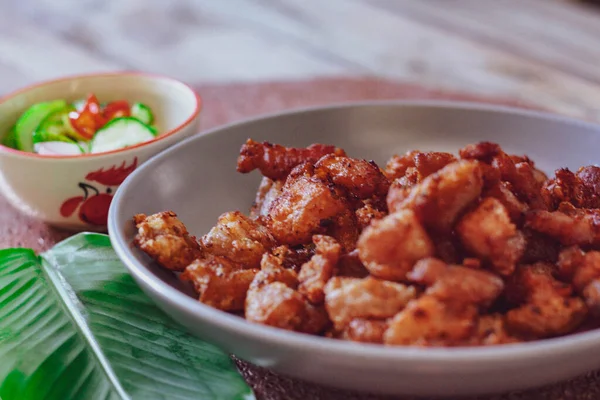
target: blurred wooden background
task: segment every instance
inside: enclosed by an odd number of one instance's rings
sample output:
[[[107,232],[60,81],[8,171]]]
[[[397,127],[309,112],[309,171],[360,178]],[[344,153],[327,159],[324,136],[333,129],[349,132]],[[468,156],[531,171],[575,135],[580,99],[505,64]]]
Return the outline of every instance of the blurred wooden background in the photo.
[[[288,80],[335,76],[375,76],[440,88],[515,98],[578,117],[600,120],[600,10],[581,2],[560,0],[160,0],[0,0],[0,94],[36,81],[76,73],[129,69],[143,70],[171,75],[191,83]]]

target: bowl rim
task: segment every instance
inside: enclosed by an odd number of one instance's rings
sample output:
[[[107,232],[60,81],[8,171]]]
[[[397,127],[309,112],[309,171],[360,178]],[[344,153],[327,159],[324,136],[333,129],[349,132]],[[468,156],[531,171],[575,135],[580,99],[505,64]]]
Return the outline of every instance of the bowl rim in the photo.
[[[0,154],[3,152],[14,155],[28,158],[43,159],[84,159],[101,157],[134,150],[144,146],[150,145],[175,134],[192,123],[196,120],[203,108],[203,102],[201,96],[189,85],[172,77],[164,75],[139,71],[120,71],[116,72],[94,73],[70,75],[54,79],[37,82],[14,91],[0,97],[0,104],[5,103],[24,93],[53,84],[78,79],[88,79],[112,77],[120,77],[124,78],[131,77],[145,78],[151,80],[161,80],[173,84],[179,85],[190,92],[194,97],[194,111],[184,122],[151,140],[124,148],[101,153],[89,153],[77,155],[40,155],[36,153],[23,151],[8,147],[0,143]]]
[[[600,328],[559,337],[533,341],[489,346],[431,347],[424,348],[409,346],[387,346],[379,344],[359,343],[300,333],[249,322],[243,318],[215,309],[200,302],[164,282],[133,256],[133,246],[127,242],[117,221],[122,205],[126,200],[127,187],[147,170],[152,170],[155,164],[164,160],[192,141],[203,141],[204,137],[219,134],[224,131],[269,119],[284,118],[293,115],[358,107],[426,107],[437,109],[488,112],[499,114],[509,114],[594,129],[600,134],[600,125],[577,119],[552,113],[509,106],[466,101],[440,100],[376,100],[372,101],[349,102],[298,108],[255,116],[216,127],[189,138],[171,147],[148,161],[126,178],[115,195],[110,207],[107,226],[111,243],[117,255],[135,279],[142,282],[155,296],[198,321],[203,321],[220,330],[235,332],[253,342],[267,342],[277,346],[339,357],[352,357],[382,362],[413,361],[440,363],[451,365],[475,365],[479,368],[484,367],[491,361],[509,363],[570,353],[576,350],[592,349],[600,344]]]

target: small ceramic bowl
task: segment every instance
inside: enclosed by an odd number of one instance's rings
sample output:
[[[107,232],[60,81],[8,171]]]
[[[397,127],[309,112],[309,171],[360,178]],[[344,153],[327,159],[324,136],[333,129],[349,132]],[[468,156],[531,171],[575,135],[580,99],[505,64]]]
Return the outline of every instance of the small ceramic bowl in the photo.
[[[0,139],[6,134],[24,110],[34,103],[58,99],[73,101],[86,98],[88,94],[94,93],[101,102],[123,99],[147,104],[154,112],[159,135],[153,140],[123,149],[104,153],[69,156],[49,156],[19,151],[0,145],[0,190],[12,205],[24,213],[54,226],[72,230],[105,231],[109,207],[113,194],[124,179],[147,159],[179,141],[198,132],[201,101],[199,97],[189,86],[170,78],[140,73],[117,73],[69,77],[39,84],[23,89],[0,99]]]

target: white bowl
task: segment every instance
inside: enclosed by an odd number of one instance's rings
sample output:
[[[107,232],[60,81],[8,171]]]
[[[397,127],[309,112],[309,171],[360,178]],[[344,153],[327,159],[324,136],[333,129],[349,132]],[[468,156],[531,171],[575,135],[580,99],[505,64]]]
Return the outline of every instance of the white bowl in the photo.
[[[109,205],[115,191],[126,176],[152,156],[181,140],[199,132],[200,97],[189,86],[170,78],[141,73],[124,73],[76,76],[33,85],[0,99],[0,139],[5,135],[25,109],[38,102],[60,99],[71,101],[84,98],[93,92],[101,102],[123,99],[133,102],[138,101],[149,105],[155,114],[159,136],[153,140],[124,149],[103,153],[72,156],[46,156],[16,150],[0,145],[0,190],[14,207],[26,214],[55,226],[75,230],[105,231]]]
[[[237,209],[247,211],[253,199],[260,178],[258,174],[244,175],[236,173],[236,160],[240,147],[248,137],[296,146],[305,146],[315,142],[334,144],[347,150],[349,155],[383,162],[393,154],[411,149],[455,151],[467,144],[482,141],[496,141],[511,153],[528,154],[548,173],[561,166],[575,168],[600,161],[600,127],[550,115],[501,107],[435,102],[411,103],[383,102],[375,104],[352,105],[309,110],[277,115],[219,128],[181,143],[157,156],[132,174],[124,183],[114,199],[109,215],[109,232],[114,248],[140,286],[161,308],[191,331],[243,359],[288,375],[319,383],[345,388],[393,394],[441,395],[454,396],[506,391],[542,385],[575,376],[600,366],[600,330],[527,343],[475,348],[438,348],[390,347],[330,339],[291,332],[252,323],[202,304],[187,294],[174,276],[158,267],[147,256],[131,245],[136,231],[130,218],[137,213],[153,213],[165,210],[174,210],[196,236],[208,231],[222,212]]]

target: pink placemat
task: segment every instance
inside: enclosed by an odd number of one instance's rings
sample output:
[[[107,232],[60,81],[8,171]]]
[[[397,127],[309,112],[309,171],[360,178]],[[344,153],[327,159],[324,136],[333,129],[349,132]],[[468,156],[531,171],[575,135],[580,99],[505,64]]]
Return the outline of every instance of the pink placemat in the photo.
[[[536,108],[511,99],[478,97],[470,94],[427,89],[419,86],[372,79],[322,79],[302,82],[276,82],[256,84],[195,85],[203,99],[202,129],[207,129],[226,123],[261,114],[295,108],[345,102],[393,99],[439,99],[463,101],[475,101],[529,108]],[[337,390],[284,377],[236,359],[241,372],[255,391],[258,399],[279,400],[377,400],[388,399],[409,400],[408,396],[392,398]],[[37,251],[47,250],[57,242],[67,237],[70,233],[57,230],[19,214],[0,196],[0,248],[20,246],[33,248]],[[595,372],[569,381],[529,391],[495,396],[481,396],[479,400],[600,400],[600,374]]]

